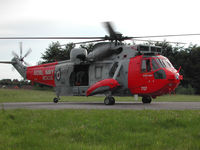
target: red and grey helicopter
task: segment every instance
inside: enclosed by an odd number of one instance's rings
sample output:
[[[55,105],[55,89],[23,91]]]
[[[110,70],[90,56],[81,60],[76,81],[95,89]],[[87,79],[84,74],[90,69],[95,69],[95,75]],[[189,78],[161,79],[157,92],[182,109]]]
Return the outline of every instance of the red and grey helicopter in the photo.
[[[161,55],[162,50],[161,47],[146,45],[127,45],[123,43],[124,40],[128,40],[136,38],[157,37],[165,37],[163,36],[154,36],[132,37],[123,36],[122,34],[115,31],[110,22],[106,22],[105,25],[109,35],[104,37],[1,37],[0,39],[92,39],[93,41],[88,42],[98,42],[93,46],[93,52],[87,53],[86,49],[80,48],[75,48],[71,50],[70,56],[70,60],[61,61],[33,66],[27,66],[23,63],[24,58],[31,52],[29,50],[23,58],[20,54],[20,57],[14,53],[14,58],[8,62],[0,62],[3,63],[11,63],[23,78],[29,80],[54,87],[57,96],[52,100],[56,103],[60,100],[59,96],[66,96],[70,95],[83,96],[90,96],[98,94],[105,94],[105,99],[104,101],[105,105],[111,105],[115,104],[115,100],[113,96],[130,96],[137,95],[142,97],[142,103],[151,103],[152,99],[164,94],[167,94],[173,92],[183,78],[179,73],[173,66],[167,58]],[[169,36],[178,36],[176,35],[166,35]]]

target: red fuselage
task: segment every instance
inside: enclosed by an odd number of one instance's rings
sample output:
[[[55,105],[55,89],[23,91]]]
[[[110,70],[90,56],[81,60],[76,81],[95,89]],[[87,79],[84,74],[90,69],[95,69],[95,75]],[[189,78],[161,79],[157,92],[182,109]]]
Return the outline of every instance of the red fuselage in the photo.
[[[172,65],[166,57],[160,55],[154,56],[147,56],[141,55],[130,59],[129,67],[128,72],[128,87],[132,94],[139,94],[140,96],[144,96],[146,95],[154,97],[170,93],[175,90],[175,89],[178,85],[182,79],[182,77]]]
[[[55,66],[59,63],[55,62],[53,63],[43,64],[41,65],[29,67],[27,67],[27,75],[26,75],[28,80],[32,80],[31,81],[43,84],[55,87],[56,86],[55,83]]]

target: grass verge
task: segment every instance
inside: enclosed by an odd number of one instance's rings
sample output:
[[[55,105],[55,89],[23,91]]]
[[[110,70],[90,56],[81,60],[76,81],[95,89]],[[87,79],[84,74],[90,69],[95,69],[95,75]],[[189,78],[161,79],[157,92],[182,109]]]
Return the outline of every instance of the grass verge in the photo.
[[[5,110],[0,112],[0,149],[4,150],[8,150],[12,149],[19,150],[23,149],[30,150],[46,149],[50,150],[61,149],[77,150],[78,149],[105,150],[120,149],[133,150],[131,149],[140,150],[150,150],[165,149],[170,150],[174,149],[179,150],[184,150],[189,149],[193,150],[200,149],[200,111],[152,111],[148,110],[142,111],[120,110]]]
[[[48,91],[30,90],[24,90],[6,89],[0,89],[0,103],[3,102],[52,102],[53,98],[55,97],[55,93],[52,91]],[[166,96],[161,96],[154,100],[152,101],[191,101],[195,102],[199,101],[200,103],[200,96],[194,95],[164,95]],[[102,103],[105,97],[103,96],[93,96],[89,97],[83,96],[62,96],[61,99],[61,101],[68,102],[96,102],[98,101]],[[128,97],[115,97],[116,99],[116,101],[130,101],[134,102],[134,97],[132,96]],[[140,96],[138,101],[141,101],[141,97]]]

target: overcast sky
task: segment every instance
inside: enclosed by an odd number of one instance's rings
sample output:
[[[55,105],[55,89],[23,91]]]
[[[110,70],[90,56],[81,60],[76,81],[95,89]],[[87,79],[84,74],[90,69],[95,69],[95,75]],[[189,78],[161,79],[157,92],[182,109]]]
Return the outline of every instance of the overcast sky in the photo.
[[[127,36],[160,35],[171,34],[200,33],[199,7],[200,2],[197,0],[124,0],[122,1],[112,0],[38,0],[0,0],[0,37],[11,36],[103,36],[107,34],[102,25],[101,22],[108,21],[115,23],[116,30]],[[14,51],[19,54],[19,42],[23,41],[23,50],[24,54],[30,47],[34,51],[25,59],[29,64],[34,65],[40,60],[41,55],[52,41],[46,40],[0,40],[0,61],[7,61],[12,59],[11,51]],[[13,79],[22,79],[16,71],[12,71],[12,65],[0,64],[1,73],[0,74],[0,79],[8,78]],[[194,36],[192,37],[165,38],[166,40],[180,42],[191,43],[200,45],[200,36]],[[62,44],[70,42],[69,40],[61,40]],[[164,40],[163,38],[151,39],[154,40]]]

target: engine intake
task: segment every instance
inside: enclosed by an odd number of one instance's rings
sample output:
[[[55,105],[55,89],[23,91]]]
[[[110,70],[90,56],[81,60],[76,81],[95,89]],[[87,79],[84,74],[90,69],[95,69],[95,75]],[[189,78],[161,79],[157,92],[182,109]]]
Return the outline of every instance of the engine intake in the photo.
[[[78,64],[83,61],[84,61],[87,56],[87,50],[82,48],[75,48],[71,50],[70,55],[70,60],[77,64]]]

